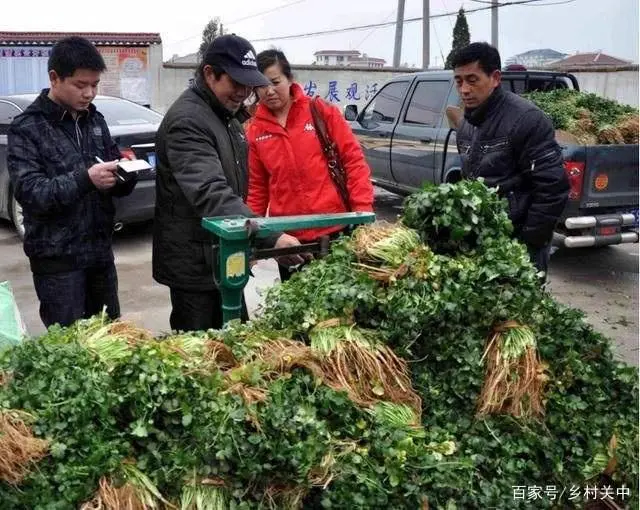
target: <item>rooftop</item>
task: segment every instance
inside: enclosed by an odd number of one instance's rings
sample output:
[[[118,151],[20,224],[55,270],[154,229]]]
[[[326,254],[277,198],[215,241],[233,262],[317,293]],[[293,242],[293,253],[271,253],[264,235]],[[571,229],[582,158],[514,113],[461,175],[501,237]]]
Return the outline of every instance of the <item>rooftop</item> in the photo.
[[[588,53],[580,53],[569,56],[561,60],[556,61],[548,65],[553,68],[583,67],[588,66],[596,67],[615,66],[625,66],[630,64],[632,62],[607,55],[601,52],[592,52]]]
[[[356,50],[321,50],[316,52],[315,51],[314,56],[325,55],[348,55],[359,56],[360,52]]]
[[[144,46],[162,43],[161,38],[159,33],[120,33],[98,32],[0,32],[0,45],[50,45],[65,37],[74,36],[84,37],[96,45],[121,45]]]
[[[515,57],[539,57],[560,59],[566,56],[566,53],[562,53],[552,49],[545,48],[543,49],[535,49],[524,52],[514,56]]]

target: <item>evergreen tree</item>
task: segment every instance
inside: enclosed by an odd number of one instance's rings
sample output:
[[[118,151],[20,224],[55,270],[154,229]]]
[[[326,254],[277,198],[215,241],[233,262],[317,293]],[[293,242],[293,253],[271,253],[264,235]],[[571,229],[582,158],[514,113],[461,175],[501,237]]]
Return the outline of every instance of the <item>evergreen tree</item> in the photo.
[[[219,17],[216,17],[208,22],[203,31],[202,36],[202,41],[199,48],[198,54],[201,59],[204,55],[210,43],[217,37],[223,34],[223,30],[221,22]]]
[[[445,69],[452,69],[452,58],[456,51],[470,44],[470,37],[469,28],[464,9],[461,7],[458,13],[455,25],[453,31],[453,42],[451,51],[447,57],[445,65]]]

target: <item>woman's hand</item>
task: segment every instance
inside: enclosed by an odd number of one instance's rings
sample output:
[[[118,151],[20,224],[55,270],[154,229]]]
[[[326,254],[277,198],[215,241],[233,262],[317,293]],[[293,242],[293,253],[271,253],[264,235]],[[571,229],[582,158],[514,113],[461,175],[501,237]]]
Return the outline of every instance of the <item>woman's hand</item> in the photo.
[[[279,264],[288,267],[296,266],[314,258],[309,252],[300,254],[284,255],[276,258]],[[282,234],[278,239],[274,247],[277,249],[298,246],[301,244],[296,237],[286,234]]]

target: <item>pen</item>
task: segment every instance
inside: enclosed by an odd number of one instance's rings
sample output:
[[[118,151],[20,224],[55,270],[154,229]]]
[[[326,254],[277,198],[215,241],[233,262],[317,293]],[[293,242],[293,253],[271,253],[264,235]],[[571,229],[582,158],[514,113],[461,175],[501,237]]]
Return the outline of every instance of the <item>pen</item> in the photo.
[[[120,180],[120,181],[125,182],[125,179],[117,172],[115,172],[116,177]],[[104,163],[104,162],[100,157],[96,156],[94,156],[95,160],[99,163]]]

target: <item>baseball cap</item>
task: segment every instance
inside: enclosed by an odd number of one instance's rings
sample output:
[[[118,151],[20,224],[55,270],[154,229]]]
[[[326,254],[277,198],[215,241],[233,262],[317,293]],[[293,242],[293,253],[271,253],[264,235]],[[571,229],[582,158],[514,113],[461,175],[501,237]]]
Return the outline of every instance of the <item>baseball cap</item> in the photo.
[[[216,65],[222,69],[235,81],[245,86],[252,87],[269,86],[270,82],[263,74],[258,71],[256,59],[256,53],[254,48],[249,41],[234,34],[229,34],[216,37],[206,51],[203,60],[203,64]]]

